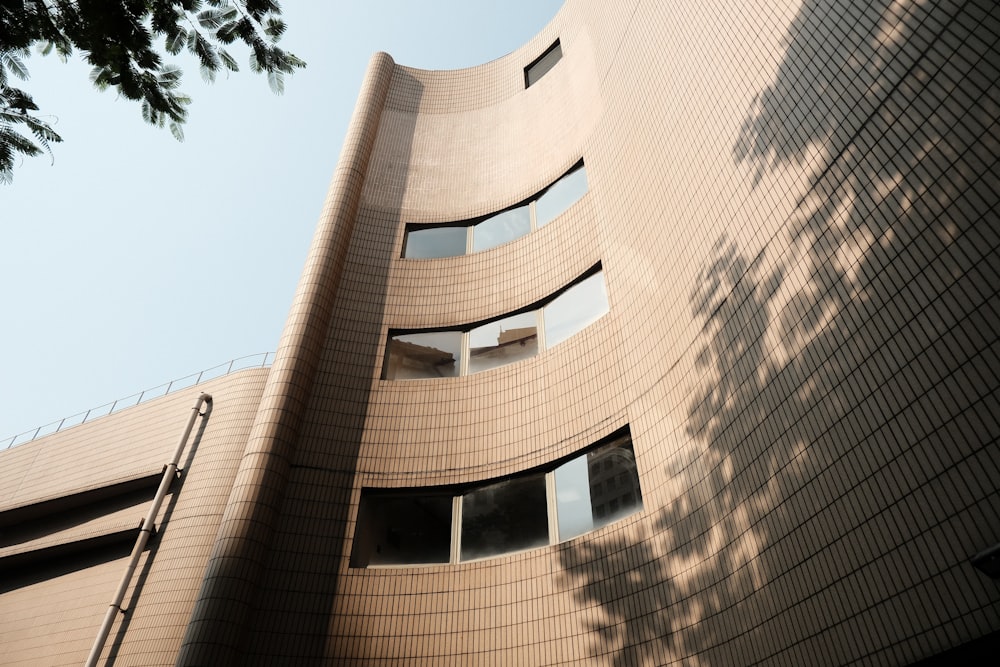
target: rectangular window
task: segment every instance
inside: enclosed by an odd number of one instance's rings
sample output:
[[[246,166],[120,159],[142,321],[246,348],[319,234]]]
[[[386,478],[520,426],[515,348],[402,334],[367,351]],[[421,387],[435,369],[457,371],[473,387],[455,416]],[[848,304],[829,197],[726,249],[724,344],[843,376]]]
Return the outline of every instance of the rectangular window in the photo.
[[[599,264],[592,274],[567,288],[539,308],[494,320],[471,328],[458,330],[402,333],[389,332],[382,378],[388,380],[425,379],[467,375],[488,370],[531,358],[544,349],[549,349],[588,326],[608,312],[608,300],[602,271]],[[544,338],[539,336],[540,327],[544,329]]]
[[[536,312],[527,312],[485,324],[470,331],[470,348],[468,372],[470,374],[494,368],[535,356],[538,352],[538,341],[537,316]]]
[[[498,555],[545,545],[549,543],[545,480],[543,472],[499,482],[464,494],[462,500],[461,561]]]
[[[459,331],[440,331],[393,335],[389,338],[384,376],[388,379],[410,379],[452,377],[459,375],[463,333]]]
[[[407,231],[403,257],[410,258],[440,258],[458,256],[466,254],[468,226],[443,226],[441,227],[431,227],[417,228]]]
[[[567,462],[555,470],[555,481],[559,540],[565,540],[595,529],[642,509],[637,468],[630,438],[627,436]]]
[[[561,46],[559,40],[556,40],[554,44],[547,49],[541,56],[527,66],[524,71],[525,75],[525,88],[529,87],[535,83],[556,65],[562,56]]]
[[[354,568],[382,565],[449,563],[452,519],[452,500],[450,495],[438,494],[385,494],[362,494],[358,517],[358,527],[352,549],[351,564]]]
[[[609,309],[607,295],[602,272],[598,272],[567,289],[543,308],[543,318],[545,329],[545,345],[548,350],[585,328],[607,313]]]
[[[489,249],[524,236],[531,231],[531,224],[529,206],[523,205],[497,214],[473,226],[473,253]]]
[[[585,195],[588,189],[586,170],[582,160],[567,173],[531,198],[518,205],[487,217],[455,222],[428,224],[410,223],[406,226],[401,257],[411,259],[424,259],[454,257],[487,250],[520,238],[552,221]]]
[[[626,427],[624,432],[557,465],[531,470],[501,481],[486,482],[457,492],[434,488],[399,491],[362,491],[351,561],[351,567],[459,562],[500,555],[565,541],[642,510],[642,496],[631,437]]]

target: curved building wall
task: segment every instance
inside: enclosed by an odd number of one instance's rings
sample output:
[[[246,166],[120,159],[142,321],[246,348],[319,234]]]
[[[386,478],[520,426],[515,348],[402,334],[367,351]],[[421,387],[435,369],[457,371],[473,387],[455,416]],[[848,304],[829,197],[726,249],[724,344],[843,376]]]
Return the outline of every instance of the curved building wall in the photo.
[[[905,3],[847,0],[600,3],[570,0],[549,26],[525,47],[487,65],[454,72],[426,72],[393,65],[385,99],[358,113],[380,115],[361,183],[344,186],[360,197],[314,374],[292,390],[307,397],[293,446],[282,449],[281,489],[267,496],[275,511],[245,625],[236,653],[242,663],[408,664],[751,664],[906,664],[1000,629],[1000,591],[969,559],[1000,540],[997,514],[998,268],[998,12],[993,2]],[[407,567],[350,567],[361,489],[463,488],[558,462],[627,426],[632,435],[644,505],[641,512],[560,544],[470,562]],[[611,311],[582,332],[529,360],[464,377],[399,381],[380,379],[388,331],[466,325],[532,306],[601,262]],[[540,192],[583,157],[590,191],[559,218],[529,235],[485,252],[443,259],[401,259],[405,224],[466,220],[512,206]],[[563,60],[527,90],[522,69],[559,38]]]

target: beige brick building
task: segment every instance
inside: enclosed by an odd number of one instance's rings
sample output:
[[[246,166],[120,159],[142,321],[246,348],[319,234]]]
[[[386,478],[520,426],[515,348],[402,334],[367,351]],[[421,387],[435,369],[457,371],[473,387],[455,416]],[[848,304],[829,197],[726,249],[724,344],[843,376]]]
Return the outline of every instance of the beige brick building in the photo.
[[[999,565],[986,552],[1000,543],[1000,163],[1000,11],[993,0],[570,1],[529,44],[496,61],[462,71],[414,71],[379,53],[373,57],[273,366],[228,375],[0,453],[0,664],[75,665],[85,661],[128,563],[138,529],[199,393],[207,392],[147,547],[141,551],[97,665],[203,665],[908,664],[927,659],[949,664],[996,652],[1000,617]]]

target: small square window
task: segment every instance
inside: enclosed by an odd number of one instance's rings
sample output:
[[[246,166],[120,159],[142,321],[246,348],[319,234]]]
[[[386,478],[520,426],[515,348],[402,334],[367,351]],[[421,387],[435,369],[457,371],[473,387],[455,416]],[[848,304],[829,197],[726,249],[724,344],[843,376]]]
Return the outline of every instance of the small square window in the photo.
[[[539,57],[525,68],[525,88],[529,87],[535,83],[550,70],[562,57],[560,42],[557,39],[556,42]]]
[[[351,567],[427,563],[449,563],[452,513],[452,501],[450,495],[419,493],[374,493],[361,495],[357,532],[351,555]]]
[[[502,554],[549,544],[545,473],[536,473],[496,483],[472,490],[462,496],[461,557],[463,561]]]

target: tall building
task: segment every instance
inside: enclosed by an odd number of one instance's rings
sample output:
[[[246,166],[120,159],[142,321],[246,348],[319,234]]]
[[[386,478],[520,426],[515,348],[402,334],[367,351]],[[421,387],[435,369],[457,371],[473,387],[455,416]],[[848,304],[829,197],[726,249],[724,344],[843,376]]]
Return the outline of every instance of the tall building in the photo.
[[[264,665],[853,664],[955,663],[998,648],[1000,519],[1000,215],[1000,12],[994,0],[568,1],[551,23],[517,52],[462,71],[420,71],[373,57],[273,366],[232,374],[0,453],[0,663],[24,665],[82,663],[111,612],[98,664]],[[181,468],[127,577],[136,533],[179,441]],[[109,605],[124,578],[122,611]]]

